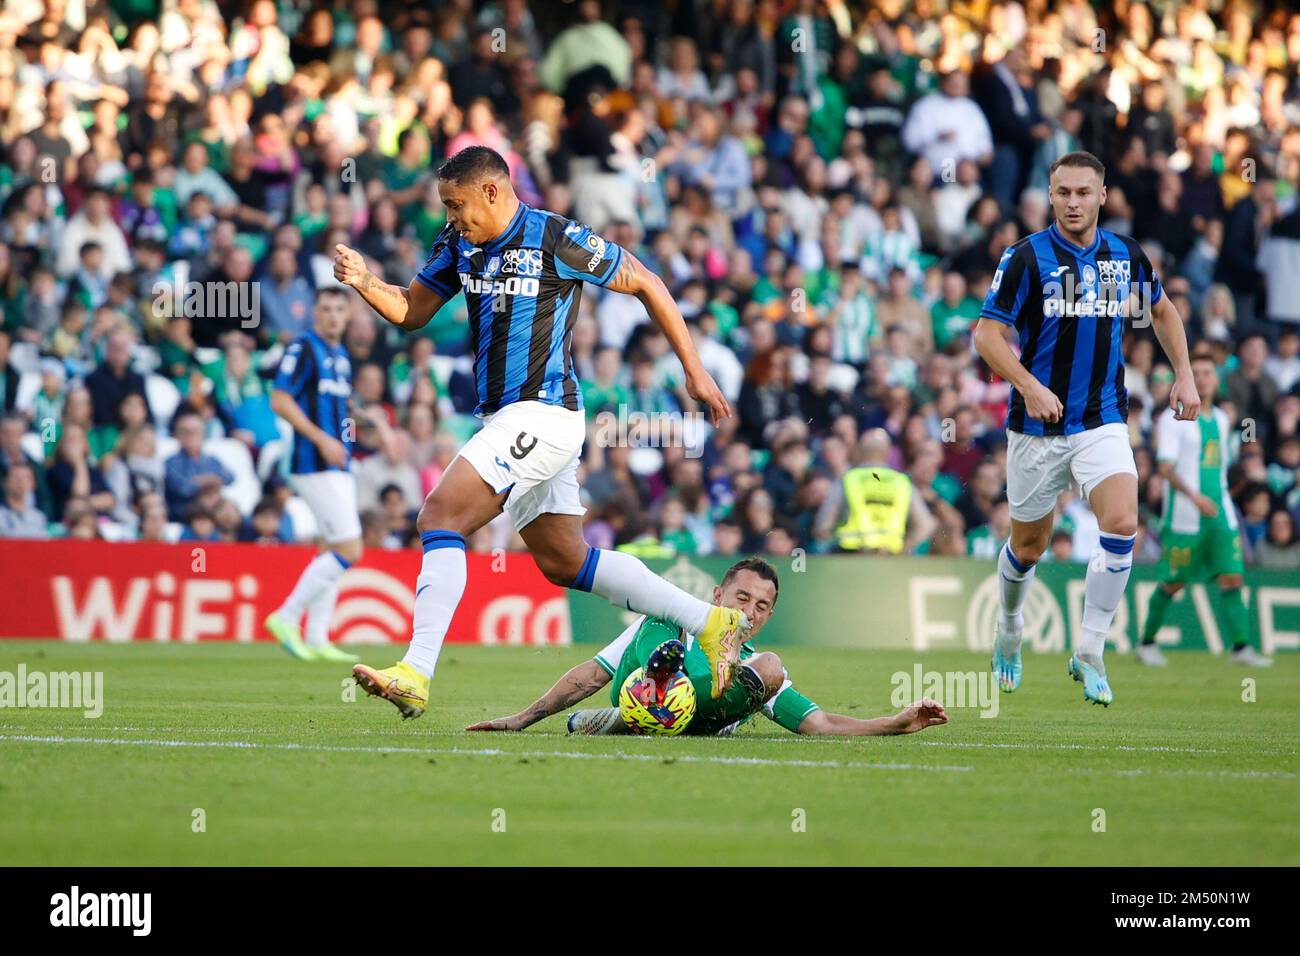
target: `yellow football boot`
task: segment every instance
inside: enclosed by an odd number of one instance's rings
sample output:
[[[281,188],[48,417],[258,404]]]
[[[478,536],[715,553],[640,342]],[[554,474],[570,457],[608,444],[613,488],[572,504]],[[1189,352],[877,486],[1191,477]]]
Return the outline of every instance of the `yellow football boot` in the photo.
[[[363,664],[354,665],[352,672],[356,683],[370,695],[384,698],[396,706],[404,719],[416,718],[424,713],[428,705],[429,679],[403,661],[385,669],[377,670]]]
[[[711,610],[705,627],[696,638],[709,663],[712,681],[711,694],[713,699],[719,699],[732,683],[742,644],[750,629],[750,623],[743,613],[738,609],[715,606]]]

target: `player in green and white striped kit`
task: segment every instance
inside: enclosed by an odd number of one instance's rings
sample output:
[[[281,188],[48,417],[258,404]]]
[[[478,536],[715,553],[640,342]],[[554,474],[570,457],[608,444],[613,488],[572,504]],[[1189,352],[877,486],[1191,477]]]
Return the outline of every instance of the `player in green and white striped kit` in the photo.
[[[1241,594],[1244,570],[1241,533],[1227,486],[1229,423],[1227,414],[1213,404],[1220,384],[1214,359],[1201,355],[1192,360],[1194,382],[1202,402],[1202,415],[1195,421],[1177,421],[1169,408],[1155,422],[1156,459],[1167,484],[1160,536],[1163,550],[1161,569],[1162,583],[1152,595],[1137,657],[1144,664],[1163,667],[1167,662],[1154,641],[1171,601],[1186,584],[1216,577],[1219,586],[1220,602],[1232,648],[1230,658],[1235,662],[1257,667],[1271,666],[1273,660],[1258,653],[1247,642],[1249,612]]]
[[[684,669],[696,688],[697,711],[684,732],[687,736],[729,734],[760,711],[783,728],[799,734],[858,735],[890,735],[911,733],[949,721],[942,706],[928,699],[913,704],[895,715],[866,720],[825,712],[793,687],[777,655],[770,652],[757,653],[748,643],[743,646],[735,680],[719,700],[711,698],[711,673],[707,659],[690,635],[686,635],[687,652]],[[520,730],[561,711],[610,685],[610,707],[575,712],[568,721],[570,733],[608,734],[629,732],[618,714],[617,695],[630,672],[645,666],[653,652],[666,641],[683,640],[679,629],[667,621],[642,616],[593,658],[571,669],[537,702],[515,715],[472,725],[467,730]],[[715,604],[743,610],[752,624],[751,637],[757,634],[773,613],[779,587],[775,570],[761,558],[747,558],[732,566],[714,592]]]

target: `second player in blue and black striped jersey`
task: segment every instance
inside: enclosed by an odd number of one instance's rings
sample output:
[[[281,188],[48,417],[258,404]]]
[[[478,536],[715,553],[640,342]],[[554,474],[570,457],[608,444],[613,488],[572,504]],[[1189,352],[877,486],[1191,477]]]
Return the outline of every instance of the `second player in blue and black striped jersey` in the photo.
[[[440,235],[416,280],[447,300],[462,289],[465,293],[479,404],[475,412],[487,415],[517,401],[534,400],[575,410],[582,409],[582,398],[570,355],[570,341],[584,281],[604,287],[617,273],[624,254],[620,246],[601,237],[581,223],[522,203],[502,235],[478,247],[447,226]]]
[[[1013,387],[1007,420],[1008,430],[1034,435],[1072,434],[1110,423],[1127,421],[1128,397],[1124,382],[1123,336],[1127,320],[1148,317],[1164,293],[1159,278],[1135,239],[1097,228],[1090,244],[1083,248],[1065,238],[1056,223],[1023,239],[1003,252],[980,315],[1014,327],[1018,333],[1022,364],[1059,398],[1064,412],[1056,422],[1044,422],[1027,415],[1024,396]]]
[[[1127,423],[1128,397],[1124,381],[1123,338],[1127,323],[1150,325],[1176,374],[1169,398],[1178,418],[1195,419],[1201,402],[1192,381],[1186,337],[1178,310],[1165,294],[1150,262],[1135,240],[1097,227],[1106,196],[1104,165],[1090,153],[1072,152],[1059,157],[1050,168],[1048,197],[1056,221],[1003,252],[976,326],[973,344],[990,369],[1013,386],[1007,419],[1006,492],[1011,520],[1010,535],[998,557],[1000,603],[991,666],[1003,693],[1015,692],[1022,679],[1023,608],[1039,560],[1047,548],[1061,494],[1074,486],[1096,517],[1100,535],[1085,578],[1083,607],[1068,673],[1082,685],[1084,699],[1108,707],[1114,698],[1103,661],[1105,644],[1127,584],[1138,525],[1138,475]],[[1019,356],[1008,341],[1007,326],[1016,330]]]
[[[347,317],[346,300],[338,289],[321,291],[322,302],[317,304],[315,324],[289,343],[279,367],[273,388],[289,395],[306,420],[291,421],[295,428],[289,463],[292,474],[307,474],[334,470],[347,471],[353,437],[349,424],[349,406],[352,390],[350,360],[340,340]],[[336,446],[333,454],[324,452],[321,445],[329,445],[327,439],[342,445],[341,461]]]

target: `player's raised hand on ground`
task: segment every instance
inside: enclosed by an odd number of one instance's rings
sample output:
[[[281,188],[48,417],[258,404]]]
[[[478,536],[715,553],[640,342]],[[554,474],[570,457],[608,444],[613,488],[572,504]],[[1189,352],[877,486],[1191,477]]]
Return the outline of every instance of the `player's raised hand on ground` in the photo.
[[[948,723],[949,719],[942,705],[932,699],[924,698],[901,711],[894,718],[898,734],[910,734],[931,727]]]
[[[1169,402],[1177,420],[1192,421],[1198,417],[1201,403],[1200,397],[1190,376],[1176,378],[1170,393]]]
[[[1034,419],[1047,423],[1054,423],[1060,420],[1063,413],[1063,409],[1061,401],[1051,389],[1036,380],[1034,386],[1025,392],[1023,396],[1025,401],[1027,413]]]
[[[466,731],[521,731],[526,725],[521,714],[479,722],[465,727]]]
[[[685,384],[687,392],[692,398],[706,405],[711,410],[712,424],[717,425],[725,418],[730,417],[731,409],[728,402],[709,373],[701,369],[692,374],[688,371]]]
[[[336,244],[334,263],[334,277],[342,284],[355,287],[360,283],[368,271],[363,256],[358,252],[342,244]]]

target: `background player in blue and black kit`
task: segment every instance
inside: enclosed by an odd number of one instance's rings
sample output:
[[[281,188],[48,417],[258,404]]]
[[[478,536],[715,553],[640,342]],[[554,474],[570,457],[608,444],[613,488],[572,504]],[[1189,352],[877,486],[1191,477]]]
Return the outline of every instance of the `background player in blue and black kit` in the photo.
[[[1126,424],[1128,411],[1122,342],[1126,319],[1150,322],[1176,373],[1169,401],[1178,419],[1195,420],[1201,404],[1191,371],[1183,322],[1135,239],[1097,228],[1106,195],[1103,164],[1089,152],[1062,155],[1050,168],[1049,195],[1056,222],[1004,250],[974,333],[976,349],[993,370],[1014,386],[1008,413],[1007,492],[1012,517],[1010,538],[999,555],[1001,609],[991,664],[1003,691],[1014,692],[1021,680],[1022,607],[1038,560],[1048,545],[1057,496],[1074,480],[1099,521],[1100,543],[1087,571],[1082,624],[1068,673],[1084,685],[1084,698],[1108,706],[1113,700],[1103,661],[1104,644],[1129,577],[1138,522],[1137,473]],[[1019,358],[1007,341],[1008,326],[1018,335]]]
[[[349,469],[354,428],[349,407],[352,388],[350,362],[341,341],[350,310],[347,293],[338,287],[319,290],[314,308],[314,325],[288,345],[278,371],[271,403],[275,412],[295,429],[290,458],[291,486],[306,501],[317,522],[322,552],[309,563],[281,607],[266,618],[265,626],[287,651],[299,659],[354,662],[357,658],[330,644],[328,631],[338,592],[338,578],[362,556],[361,529],[357,508],[355,480]],[[305,610],[307,614],[306,642],[298,624]]]
[[[402,662],[380,671],[360,664],[353,671],[361,687],[394,703],[405,718],[423,714],[440,649],[466,584],[465,538],[506,510],[545,576],[554,583],[597,593],[620,607],[667,620],[693,634],[710,662],[715,698],[730,687],[747,623],[740,609],[711,606],[657,576],[632,554],[590,548],[583,539],[577,466],[587,427],[569,347],[584,282],[638,298],[671,344],[684,367],[687,393],[710,410],[715,423],[730,414],[729,404],[701,363],[678,307],[662,281],[631,254],[576,221],[522,204],[515,194],[504,158],[478,145],[458,152],[439,169],[438,188],[449,217],[423,268],[407,287],[387,284],[368,271],[362,255],[342,245],[336,248],[335,277],[353,288],[387,321],[407,331],[424,327],[449,298],[465,292],[480,414],[487,420],[450,465],[424,503],[417,520],[424,548],[422,570],[417,582],[411,646]]]

